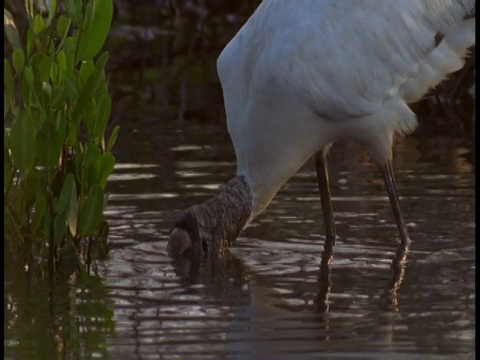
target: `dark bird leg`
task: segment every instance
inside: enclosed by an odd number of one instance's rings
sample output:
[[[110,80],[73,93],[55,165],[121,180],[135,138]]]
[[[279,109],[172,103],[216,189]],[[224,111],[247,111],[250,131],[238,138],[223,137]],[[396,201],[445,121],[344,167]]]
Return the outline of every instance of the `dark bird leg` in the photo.
[[[325,248],[325,252],[330,252],[329,256],[330,258],[333,245],[335,244],[336,234],[333,210],[331,199],[329,179],[327,163],[327,158],[329,147],[327,146],[316,154],[314,158],[318,184],[320,193],[324,224],[326,236]]]
[[[320,290],[316,297],[315,301],[318,311],[324,313],[328,312],[329,305],[328,302],[328,297],[331,288],[330,271],[329,267],[332,259],[333,251],[333,247],[335,243],[336,235],[333,210],[331,199],[329,180],[327,161],[329,146],[326,146],[314,156],[318,184],[320,192],[323,216],[326,238],[322,255],[320,266],[319,283],[320,281]]]
[[[333,246],[331,242],[326,242],[320,265],[319,280],[319,291],[316,296],[314,302],[316,306],[316,310],[320,313],[327,313],[329,310],[329,299],[328,299],[331,289],[332,285],[330,273],[330,264],[332,257],[333,250]]]
[[[392,162],[390,159],[386,163],[382,164],[377,164],[383,177],[386,188],[393,211],[394,215],[400,235],[401,243],[407,246],[410,244],[410,238],[408,234],[407,228],[404,222],[402,214],[400,208],[396,188]]]
[[[401,285],[405,276],[405,268],[406,260],[409,250],[409,244],[405,242],[401,242],[398,247],[394,258],[392,261],[392,277],[390,281],[386,290],[387,299],[388,303],[393,311],[398,311],[398,294]]]
[[[398,292],[405,274],[405,264],[411,241],[400,209],[393,170],[393,165],[391,160],[389,160],[385,163],[378,166],[382,174],[386,188],[400,235],[401,242],[397,250],[396,255],[392,262],[392,278],[387,290],[387,296],[389,304],[392,305],[394,310],[398,310]]]

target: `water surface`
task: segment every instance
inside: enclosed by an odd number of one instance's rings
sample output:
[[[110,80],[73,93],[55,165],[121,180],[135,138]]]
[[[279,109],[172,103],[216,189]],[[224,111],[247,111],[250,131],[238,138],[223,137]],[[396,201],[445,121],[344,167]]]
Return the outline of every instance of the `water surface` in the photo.
[[[328,271],[318,271],[324,242],[323,221],[313,164],[309,161],[279,192],[265,212],[253,221],[224,257],[208,263],[177,262],[167,256],[166,245],[176,211],[213,197],[221,185],[235,175],[235,155],[227,133],[221,92],[215,72],[215,57],[250,14],[257,0],[237,2],[211,5],[209,1],[196,4],[200,11],[192,11],[192,2],[116,2],[118,12],[107,47],[110,52],[108,79],[113,101],[112,125],[122,125],[115,152],[117,166],[108,184],[110,198],[107,213],[110,229],[108,258],[97,262],[97,274],[59,279],[54,287],[30,269],[15,271],[5,266],[4,295],[4,358],[15,359],[278,359],[474,359],[475,334],[475,182],[471,139],[454,136],[473,127],[473,100],[465,95],[472,84],[473,60],[458,92],[458,75],[438,87],[448,97],[446,106],[427,100],[415,107],[421,124],[414,136],[396,142],[394,163],[401,206],[413,240],[405,267],[391,267],[397,257],[398,233],[380,175],[363,148],[353,143],[339,143],[332,148],[330,160],[333,199],[338,237]],[[404,278],[396,292],[386,292],[404,271]],[[444,111],[453,105],[452,120]],[[436,135],[438,126],[446,135]]]
[[[309,162],[285,185],[265,212],[252,222],[225,257],[211,263],[196,264],[174,261],[167,256],[166,245],[175,211],[205,200],[216,193],[221,185],[235,174],[235,156],[223,124],[203,125],[193,122],[179,131],[175,123],[136,128],[135,134],[149,150],[137,153],[127,146],[119,155],[120,163],[110,183],[111,197],[108,213],[112,233],[110,258],[100,265],[100,273],[104,277],[113,302],[116,333],[107,343],[111,357],[122,359],[150,358],[181,359],[467,359],[474,358],[475,274],[474,243],[475,228],[474,169],[469,160],[469,149],[463,140],[441,137],[400,139],[395,146],[395,169],[402,208],[413,240],[396,304],[389,304],[385,292],[392,279],[392,264],[398,244],[398,234],[380,175],[363,148],[353,143],[341,143],[333,147],[330,158],[333,199],[338,235],[328,281],[319,278],[319,265],[325,237],[313,163]],[[138,156],[151,157],[152,161],[139,161]]]

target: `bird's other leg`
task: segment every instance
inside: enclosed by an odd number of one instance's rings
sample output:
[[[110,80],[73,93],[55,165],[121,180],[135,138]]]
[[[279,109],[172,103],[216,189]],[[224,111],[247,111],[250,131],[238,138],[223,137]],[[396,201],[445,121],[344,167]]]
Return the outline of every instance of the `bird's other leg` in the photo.
[[[392,261],[392,277],[386,290],[387,299],[390,306],[392,306],[392,310],[398,311],[398,294],[405,275],[405,266],[407,257],[409,250],[409,244],[402,241],[399,245],[394,258]]]
[[[393,170],[393,165],[391,160],[387,160],[384,164],[378,164],[378,166],[382,175],[393,211],[394,215],[400,235],[401,241],[407,247],[410,243],[410,238],[408,234],[407,228],[404,222],[402,214],[400,209],[398,196],[397,195],[395,180]]]
[[[335,244],[336,234],[333,210],[331,199],[329,179],[327,161],[327,157],[329,149],[329,146],[325,146],[322,150],[316,153],[314,158],[318,184],[320,193],[324,224],[326,236],[326,239],[324,247],[325,249],[321,260],[329,262],[331,257],[334,244]]]
[[[316,306],[316,310],[321,313],[327,313],[329,310],[329,296],[331,289],[332,285],[330,273],[330,263],[332,258],[333,248],[333,244],[330,242],[326,242],[320,265],[319,282],[319,291],[316,296],[314,302]]]
[[[328,298],[331,286],[330,273],[330,264],[332,259],[334,242],[335,244],[336,234],[333,210],[331,199],[327,160],[329,150],[329,146],[327,145],[322,150],[315,154],[314,158],[318,184],[320,193],[326,238],[322,255],[320,266],[319,283],[320,281],[320,290],[316,297],[316,303],[318,311],[324,313],[328,312],[329,307]]]

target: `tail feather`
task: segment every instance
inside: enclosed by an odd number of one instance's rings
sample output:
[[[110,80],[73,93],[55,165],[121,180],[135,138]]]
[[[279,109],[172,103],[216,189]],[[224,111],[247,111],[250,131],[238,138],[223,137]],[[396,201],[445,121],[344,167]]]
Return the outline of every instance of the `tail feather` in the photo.
[[[430,88],[435,87],[451,73],[459,70],[463,67],[465,62],[464,58],[467,54],[468,48],[475,44],[475,19],[471,18],[465,20],[459,25],[449,31],[445,36],[438,46],[433,49],[419,66],[416,73],[405,81],[400,90],[402,96],[407,103],[417,102]]]
[[[468,47],[472,46],[475,42],[475,18],[470,18],[463,21],[454,31],[447,33],[443,40],[443,41],[447,43],[449,47],[459,54],[463,53]]]

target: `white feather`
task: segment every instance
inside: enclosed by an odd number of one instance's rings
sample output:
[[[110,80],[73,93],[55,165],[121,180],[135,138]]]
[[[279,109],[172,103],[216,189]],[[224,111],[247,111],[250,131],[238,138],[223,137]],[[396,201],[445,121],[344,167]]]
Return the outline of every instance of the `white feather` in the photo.
[[[475,43],[474,18],[463,19],[474,12],[475,0],[397,0],[393,1],[373,0],[265,0],[219,56],[217,65],[224,95],[228,127],[237,155],[238,174],[244,175],[253,189],[253,217],[264,209],[281,186],[315,153],[326,145],[341,139],[353,139],[364,143],[375,161],[381,163],[391,158],[393,133],[408,134],[417,127],[416,117],[407,104],[418,100],[450,73],[463,67],[466,49]],[[445,36],[437,47],[435,37],[439,32]]]

